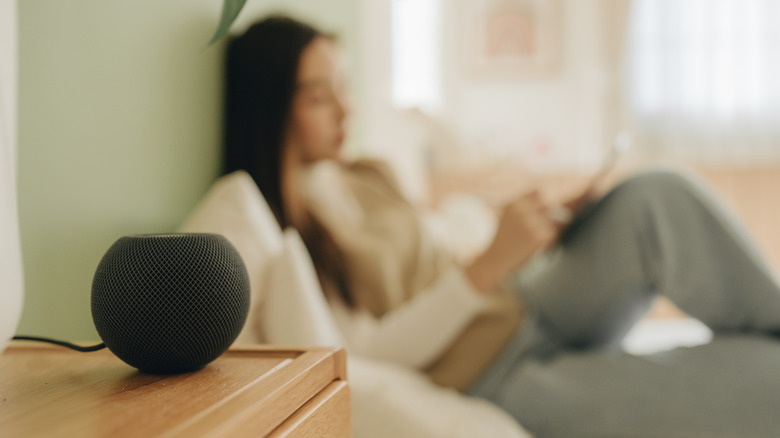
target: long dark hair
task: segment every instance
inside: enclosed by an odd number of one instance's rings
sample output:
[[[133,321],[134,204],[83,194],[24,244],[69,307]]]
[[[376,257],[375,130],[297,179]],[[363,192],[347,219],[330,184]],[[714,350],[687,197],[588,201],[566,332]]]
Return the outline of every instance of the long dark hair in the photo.
[[[285,131],[290,114],[295,89],[300,56],[307,45],[320,35],[319,31],[308,25],[283,16],[273,16],[254,24],[242,35],[232,40],[228,48],[226,69],[225,142],[224,172],[228,173],[241,169],[246,170],[258,185],[282,226],[288,225],[284,212],[280,185],[281,157]]]
[[[285,16],[273,16],[255,23],[242,35],[232,39],[227,50],[226,69],[225,134],[224,174],[243,169],[248,172],[260,189],[282,228],[292,225],[285,212],[281,186],[282,150],[295,91],[300,57],[305,48],[318,37],[330,37],[309,25]],[[346,304],[353,306],[353,300],[348,292],[344,258],[327,229],[309,213],[307,228],[299,230],[313,261],[323,286],[333,286]]]

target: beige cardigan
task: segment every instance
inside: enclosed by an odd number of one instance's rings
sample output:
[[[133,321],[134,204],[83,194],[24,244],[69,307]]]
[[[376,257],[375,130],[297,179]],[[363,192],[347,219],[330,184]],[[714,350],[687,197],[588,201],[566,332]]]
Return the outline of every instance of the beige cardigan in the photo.
[[[348,164],[325,163],[307,174],[303,186],[312,212],[330,231],[345,257],[348,271],[347,282],[359,310],[380,319],[404,307],[410,307],[435,290],[446,299],[444,288],[464,288],[452,280],[452,270],[460,270],[451,255],[438,245],[422,225],[416,210],[404,197],[386,165],[380,162],[367,160]],[[500,288],[480,298],[479,309],[471,314],[463,313],[467,319],[452,340],[431,360],[423,368],[436,383],[461,389],[468,387],[495,358],[515,331],[523,310],[506,288]],[[468,282],[460,275],[463,284]]]

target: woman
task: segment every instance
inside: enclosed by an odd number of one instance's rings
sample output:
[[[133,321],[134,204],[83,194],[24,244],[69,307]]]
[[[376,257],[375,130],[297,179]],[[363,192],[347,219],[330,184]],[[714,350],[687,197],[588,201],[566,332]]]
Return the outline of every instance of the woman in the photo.
[[[780,288],[767,265],[735,221],[699,183],[670,172],[651,172],[632,177],[598,200],[570,224],[556,223],[538,192],[532,191],[505,205],[492,243],[469,264],[460,265],[432,239],[384,166],[376,161],[347,162],[340,157],[350,111],[334,39],[290,18],[274,17],[259,22],[230,44],[227,69],[226,172],[244,169],[254,178],[282,226],[298,228],[312,256],[329,303],[351,351],[408,365],[428,372],[435,381],[493,401],[538,435],[622,435],[643,428],[657,434],[695,430],[727,431],[732,417],[689,409],[701,397],[672,377],[696,371],[713,389],[721,376],[718,365],[701,370],[702,359],[694,353],[669,356],[670,369],[653,369],[648,362],[614,351],[624,335],[646,310],[655,294],[664,293],[686,312],[702,321],[718,335],[727,333],[780,334]],[[593,195],[588,192],[564,204],[575,212]],[[551,380],[546,370],[560,371],[569,381]],[[750,427],[761,428],[754,418]]]

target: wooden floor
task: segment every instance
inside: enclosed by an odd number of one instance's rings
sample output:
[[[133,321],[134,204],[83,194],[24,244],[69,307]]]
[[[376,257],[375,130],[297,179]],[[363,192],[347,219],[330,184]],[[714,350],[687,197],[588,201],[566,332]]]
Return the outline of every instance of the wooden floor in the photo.
[[[775,267],[780,268],[780,166],[771,168],[733,170],[721,169],[701,169],[700,172],[737,212],[744,221],[748,229],[754,236],[758,245],[766,254]]]
[[[683,168],[684,171],[697,174],[711,185],[727,205],[733,208],[737,215],[743,222],[759,248],[776,271],[780,273],[780,165],[755,168]],[[534,185],[544,188],[547,195],[552,198],[565,197],[569,194],[574,193],[588,181],[589,176],[578,174],[557,174],[531,175],[527,172],[515,172],[504,169],[491,169],[468,174],[458,173],[443,173],[435,176],[431,182],[432,201],[435,202],[447,194],[456,191],[474,192],[500,200]],[[665,300],[659,300],[651,315],[655,317],[674,317],[682,315],[675,307]],[[624,170],[615,173],[603,185],[605,189],[630,171]]]

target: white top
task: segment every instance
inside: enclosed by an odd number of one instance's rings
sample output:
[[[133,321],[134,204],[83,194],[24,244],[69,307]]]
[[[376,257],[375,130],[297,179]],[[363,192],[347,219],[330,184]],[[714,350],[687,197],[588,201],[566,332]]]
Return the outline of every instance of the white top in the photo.
[[[340,299],[330,299],[329,303],[336,323],[344,338],[348,350],[366,357],[389,361],[419,369],[424,369],[439,357],[458,337],[471,321],[480,313],[487,301],[472,285],[460,268],[454,267],[444,272],[426,292],[417,296],[400,307],[377,318],[367,310],[349,309]]]
[[[452,263],[432,278],[432,282],[406,301],[378,316],[366,308],[350,308],[338,297],[329,297],[328,301],[334,320],[350,352],[374,359],[388,361],[418,369],[426,369],[446,352],[474,320],[491,302],[488,297],[477,291],[466,276],[461,266]],[[423,244],[430,244],[446,251],[445,239],[450,239],[455,229],[444,226],[444,221],[426,221],[413,209],[406,221],[395,224],[384,223],[384,199],[364,199],[366,192],[356,193],[342,177],[343,170],[338,163],[323,162],[310,167],[302,175],[302,187],[308,203],[321,219],[339,226],[334,231],[359,234],[364,239],[371,239],[373,233],[380,233],[378,242],[395,237],[393,231],[407,227],[415,227],[421,237],[414,237],[416,233],[410,233],[413,246],[408,253],[389,252],[390,257],[416,257],[417,261],[429,269],[434,262],[430,252],[423,254]],[[394,258],[386,272],[392,280],[406,274],[399,270],[396,274]],[[349,244],[370,246],[375,242],[365,242],[353,236]],[[399,286],[382,292],[403,292]],[[360,251],[382,250],[378,247],[368,250],[361,247]],[[407,212],[402,206],[393,212]],[[372,185],[375,180],[363,180]]]

